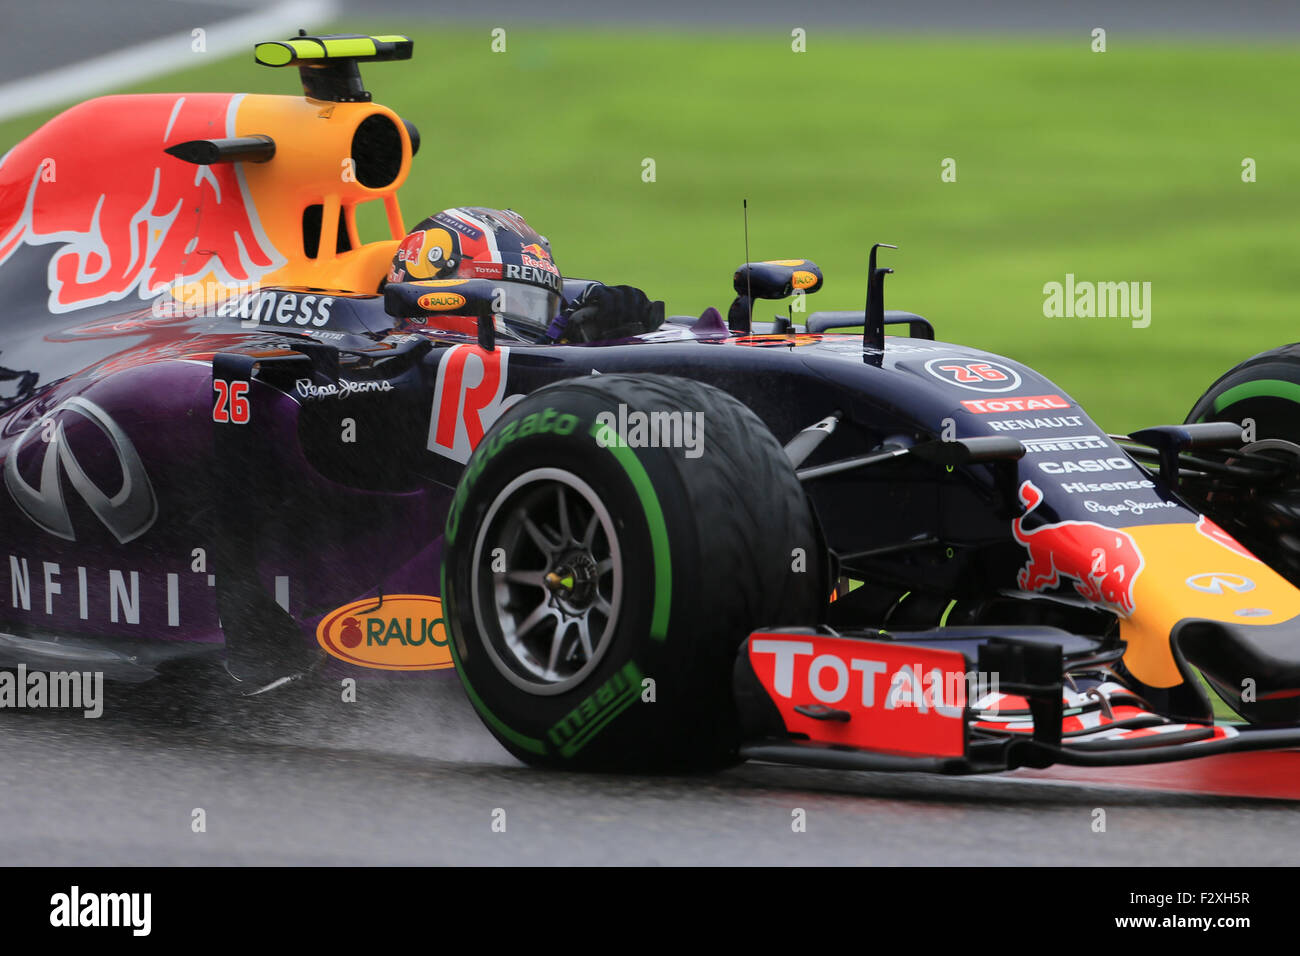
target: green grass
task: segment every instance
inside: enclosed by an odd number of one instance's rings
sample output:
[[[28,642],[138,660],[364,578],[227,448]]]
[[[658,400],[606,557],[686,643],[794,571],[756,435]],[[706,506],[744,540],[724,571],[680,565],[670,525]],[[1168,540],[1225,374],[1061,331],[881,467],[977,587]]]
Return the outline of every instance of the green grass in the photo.
[[[1199,670],[1194,670],[1195,674],[1201,685],[1204,692],[1212,704],[1213,716],[1217,723],[1239,724],[1243,722],[1241,717],[1235,713],[1217,693],[1209,682]]]
[[[931,317],[941,336],[1003,353],[1041,368],[1112,430],[1181,419],[1208,383],[1244,356],[1294,339],[1300,282],[1296,225],[1300,218],[1300,155],[1293,146],[1300,62],[1286,47],[1128,44],[1113,36],[1107,54],[1090,53],[1087,39],[941,40],[811,32],[806,54],[791,53],[785,32],[735,35],[510,28],[507,53],[493,54],[486,26],[415,33],[416,61],[363,67],[370,89],[422,129],[424,144],[402,202],[409,222],[449,205],[511,205],[549,236],[565,273],[640,285],[677,313],[730,302],[730,274],[742,260],[741,198],[749,200],[751,257],[811,256],[828,276],[811,308],[859,308],[870,242],[896,241],[886,303]],[[1050,319],[1042,316],[1043,285],[1067,274],[1098,281],[1151,281],[1153,324],[1136,330],[1124,319]],[[253,66],[250,55],[237,61],[216,61],[138,89],[297,91],[296,74]],[[0,149],[35,127],[30,119],[0,124]],[[1241,182],[1241,160],[1257,160],[1259,182]],[[940,182],[940,162],[957,160],[957,183]],[[655,159],[657,182],[641,181],[645,157]],[[380,31],[393,24],[351,23]]]

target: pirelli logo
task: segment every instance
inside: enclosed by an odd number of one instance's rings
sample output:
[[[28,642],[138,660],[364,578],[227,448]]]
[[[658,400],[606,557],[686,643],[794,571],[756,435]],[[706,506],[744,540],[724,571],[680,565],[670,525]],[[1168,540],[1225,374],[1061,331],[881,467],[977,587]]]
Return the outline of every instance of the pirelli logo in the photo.
[[[1030,439],[1021,439],[1021,443],[1025,448],[1027,454],[1102,449],[1109,447],[1106,439],[1098,435],[1078,435],[1052,438]]]
[[[635,662],[630,661],[547,732],[548,736],[562,756],[569,757],[583,748],[611,721],[635,702],[642,691],[642,676]]]

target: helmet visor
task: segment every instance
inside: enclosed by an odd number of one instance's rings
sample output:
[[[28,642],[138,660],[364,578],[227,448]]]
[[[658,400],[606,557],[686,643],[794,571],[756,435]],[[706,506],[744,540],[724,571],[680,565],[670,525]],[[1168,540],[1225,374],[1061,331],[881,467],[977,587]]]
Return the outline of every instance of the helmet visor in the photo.
[[[501,300],[498,314],[506,321],[514,323],[534,331],[545,331],[558,313],[560,305],[560,295],[539,286],[512,282],[503,282],[499,288],[501,292]]]

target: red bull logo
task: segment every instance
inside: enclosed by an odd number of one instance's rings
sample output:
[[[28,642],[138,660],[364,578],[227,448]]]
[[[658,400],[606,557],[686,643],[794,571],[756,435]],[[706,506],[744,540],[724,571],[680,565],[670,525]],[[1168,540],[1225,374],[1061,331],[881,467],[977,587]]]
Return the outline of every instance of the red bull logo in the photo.
[[[726,340],[732,344],[748,346],[782,346],[787,347],[794,346],[815,345],[821,342],[825,336],[818,333],[806,333],[776,334],[768,333],[736,336]]]
[[[523,265],[540,268],[553,273],[558,273],[550,254],[543,246],[537,243],[531,243],[524,246],[521,251],[521,260]]]
[[[418,230],[408,235],[401,243],[396,254],[397,261],[405,263],[418,262],[424,244],[425,230]]]
[[[1090,521],[1069,520],[1025,530],[1023,524],[1025,518],[1036,509],[1043,499],[1042,491],[1029,480],[1020,486],[1019,497],[1027,509],[1025,515],[1013,520],[1013,537],[1029,551],[1029,561],[1019,572],[1017,582],[1024,591],[1043,591],[1057,587],[1062,577],[1074,579],[1076,591],[1088,601],[1108,607],[1125,617],[1135,612],[1134,584],[1144,565],[1144,559],[1133,538],[1127,532]]]
[[[1203,515],[1198,519],[1196,526],[1197,531],[1231,551],[1243,557],[1253,560],[1258,561],[1259,559],[1214,522],[1207,517]]]
[[[249,282],[282,265],[285,261],[265,236],[236,164],[197,166],[164,153],[165,148],[191,140],[235,135],[235,118],[242,96],[227,94],[108,96],[83,103],[59,115],[19,144],[0,163],[0,267],[22,246],[55,245],[48,267],[49,309],[59,314],[128,297],[152,298],[178,278],[186,282],[212,274],[218,282]]]

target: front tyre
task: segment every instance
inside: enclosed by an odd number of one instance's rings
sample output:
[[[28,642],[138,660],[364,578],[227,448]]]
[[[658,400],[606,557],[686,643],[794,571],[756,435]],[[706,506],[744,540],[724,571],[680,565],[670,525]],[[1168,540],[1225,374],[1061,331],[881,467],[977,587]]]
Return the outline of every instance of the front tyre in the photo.
[[[664,375],[605,375],[563,382],[540,390],[510,408],[478,445],[462,477],[446,524],[443,591],[445,616],[458,673],[483,722],[511,753],[529,764],[578,769],[689,770],[724,766],[738,759],[739,729],[731,695],[731,671],[739,644],[757,626],[816,623],[825,602],[824,563],[809,505],[780,446],[759,418],[732,397],[707,385]]]
[[[1212,385],[1189,412],[1186,422],[1229,421],[1244,425],[1248,420],[1254,424],[1255,441],[1244,450],[1278,459],[1286,466],[1282,478],[1266,485],[1248,485],[1214,480],[1188,484],[1183,493],[1202,511],[1290,581],[1300,587],[1300,343],[1261,353],[1231,369]]]

